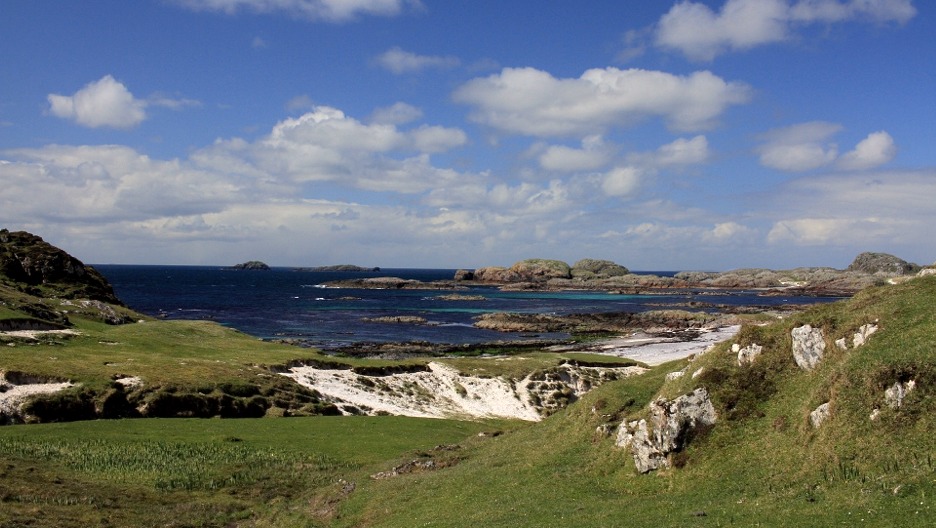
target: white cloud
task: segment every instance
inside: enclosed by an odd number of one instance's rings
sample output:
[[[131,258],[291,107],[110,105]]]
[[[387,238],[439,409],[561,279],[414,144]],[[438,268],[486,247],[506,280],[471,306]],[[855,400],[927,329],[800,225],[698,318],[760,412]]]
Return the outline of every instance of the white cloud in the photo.
[[[892,137],[885,131],[874,132],[857,144],[854,150],[839,156],[838,146],[829,139],[842,130],[842,126],[832,123],[816,121],[775,129],[762,135],[763,142],[757,149],[762,165],[781,170],[795,172],[806,171],[832,165],[844,170],[863,170],[877,167],[892,160],[896,153],[896,146]]]
[[[73,120],[81,125],[94,128],[100,127],[131,128],[142,122],[146,117],[146,102],[135,98],[128,89],[109,74],[97,81],[91,82],[71,96],[51,94],[47,98],[50,105],[50,112],[57,117]]]
[[[857,19],[865,19],[880,23],[892,22],[905,23],[915,15],[916,11],[909,0],[852,0],[845,2],[834,0],[800,0],[791,6],[787,0],[728,0],[717,13],[701,2],[682,1],[674,5],[659,21],[656,27],[655,44],[660,47],[679,51],[692,60],[708,61],[727,51],[751,49],[756,46],[787,40],[794,32],[796,25],[839,22]]]
[[[457,66],[461,63],[456,57],[446,56],[425,56],[406,51],[398,47],[394,47],[379,55],[375,60],[377,64],[391,72],[398,75],[405,73],[420,71],[429,68],[452,68]]]
[[[659,167],[677,166],[684,165],[693,165],[703,163],[707,161],[709,157],[708,141],[704,135],[698,135],[690,139],[680,138],[668,144],[661,146],[656,152],[653,160],[653,164]]]
[[[138,125],[147,118],[146,109],[151,106],[162,107],[177,110],[184,108],[201,106],[201,102],[193,99],[168,97],[157,93],[146,99],[137,99],[125,86],[110,75],[106,75],[97,81],[90,82],[72,96],[50,94],[46,97],[50,105],[49,112],[56,117],[72,120],[81,125],[93,128],[106,127],[128,129]]]
[[[930,238],[931,227],[936,220],[936,212],[932,205],[932,196],[936,196],[936,171],[931,169],[916,171],[893,171],[846,173],[814,176],[794,181],[774,194],[769,204],[760,204],[764,214],[772,220],[767,239],[769,243],[799,246],[829,246],[858,248],[860,252],[871,249],[899,254],[903,251],[919,252]]]
[[[538,158],[540,166],[546,170],[562,172],[574,172],[598,169],[608,164],[613,153],[612,149],[606,144],[600,136],[588,136],[581,141],[582,148],[578,149],[562,145],[549,146]]]
[[[370,120],[372,123],[397,125],[404,124],[420,119],[423,115],[423,111],[414,106],[401,102],[397,102],[390,106],[376,109],[372,114]]]
[[[427,155],[462,146],[468,139],[460,129],[424,125],[410,130],[402,130],[391,124],[376,123],[365,124],[332,107],[318,106],[301,116],[286,119],[276,124],[268,135],[251,144],[239,139],[221,140],[193,155],[198,160],[207,160],[215,167],[239,167],[240,172],[257,171],[278,181],[296,184],[307,182],[333,182],[348,187],[376,191],[390,191],[404,193],[417,193],[456,178],[452,171],[434,168]]]
[[[656,36],[656,45],[680,51],[693,60],[711,60],[718,54],[730,49],[745,49],[761,44],[783,40],[787,35],[787,3],[783,0],[728,0],[717,15],[705,4],[685,1],[675,5],[660,19]]]
[[[839,167],[848,170],[862,170],[874,168],[884,164],[892,160],[896,154],[896,146],[892,137],[886,131],[880,131],[871,134],[866,138],[857,144],[855,149],[842,155],[838,162]]]
[[[790,16],[791,20],[806,22],[838,22],[858,18],[863,18],[878,23],[896,22],[902,24],[907,22],[916,15],[916,9],[912,4],[911,0],[852,0],[844,2],[837,0],[801,0],[791,7]]]
[[[213,11],[231,14],[244,10],[265,13],[285,12],[290,15],[311,20],[322,20],[332,22],[341,22],[353,19],[359,15],[394,16],[402,12],[405,5],[420,6],[419,0],[173,0],[178,4],[186,8],[198,11]]]
[[[741,238],[749,239],[756,234],[756,230],[733,221],[717,223],[711,230],[705,231],[702,235],[702,240],[709,242],[723,242],[729,240]]]
[[[748,102],[751,90],[743,83],[727,82],[708,71],[699,71],[684,77],[663,72],[635,69],[623,70],[612,68],[587,70],[577,79],[558,79],[546,72],[532,68],[507,68],[498,74],[472,80],[458,88],[453,95],[456,102],[472,105],[471,119],[504,132],[540,137],[599,134],[611,127],[631,125],[644,117],[657,116],[664,118],[671,127],[678,130],[697,130],[711,127],[728,106]]]
[[[641,181],[641,171],[635,167],[628,166],[616,168],[606,173],[604,176],[601,188],[606,195],[614,197],[625,197],[633,194],[637,189]]]
[[[838,155],[838,149],[836,144],[827,140],[843,128],[839,125],[826,122],[814,121],[771,130],[762,136],[765,141],[758,149],[761,165],[785,171],[806,171],[825,166],[834,162]]]

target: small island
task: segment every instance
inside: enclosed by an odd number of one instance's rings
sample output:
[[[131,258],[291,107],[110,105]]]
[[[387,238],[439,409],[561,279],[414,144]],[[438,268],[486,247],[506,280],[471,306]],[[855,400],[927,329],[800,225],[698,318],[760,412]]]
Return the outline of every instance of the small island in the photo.
[[[327,272],[377,272],[381,271],[380,267],[364,267],[348,264],[343,264],[341,265],[333,265],[325,266],[296,268],[296,271]]]
[[[261,271],[265,271],[270,270],[270,267],[265,263],[261,261],[257,261],[249,261],[232,266],[232,269],[239,270]]]

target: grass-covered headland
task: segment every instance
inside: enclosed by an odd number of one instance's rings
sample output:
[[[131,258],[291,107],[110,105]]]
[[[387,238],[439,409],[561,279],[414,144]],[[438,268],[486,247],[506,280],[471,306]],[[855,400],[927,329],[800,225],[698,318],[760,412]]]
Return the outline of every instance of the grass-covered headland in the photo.
[[[418,369],[426,360],[412,359],[405,363],[330,358],[290,346],[264,342],[210,322],[149,320],[113,302],[83,303],[80,296],[63,295],[48,284],[28,286],[0,278],[0,324],[65,329],[75,333],[0,337],[0,372],[19,381],[72,381],[73,388],[32,399],[18,416],[23,421],[57,422],[0,426],[0,527],[137,526],[199,527],[624,526],[932,526],[936,508],[936,399],[936,275],[864,290],[848,300],[819,306],[774,322],[748,324],[733,339],[700,356],[656,367],[642,375],[608,382],[540,422],[436,420],[383,416],[320,416],[334,409],[313,390],[303,388],[268,367],[296,362],[339,362],[362,371]],[[616,446],[619,424],[650,418],[649,404],[657,399],[669,400],[704,386],[718,417],[714,425],[691,432],[667,458],[666,468],[639,474],[630,449]],[[823,332],[824,356],[811,371],[798,366],[791,351],[793,330],[808,325]],[[487,375],[514,375],[561,361],[541,352],[512,358],[509,369]],[[482,357],[449,361],[462,372],[485,369]],[[739,349],[761,348],[754,361],[739,364]],[[853,338],[866,324],[877,328],[857,347]],[[827,411],[818,426],[814,418],[821,407]]]

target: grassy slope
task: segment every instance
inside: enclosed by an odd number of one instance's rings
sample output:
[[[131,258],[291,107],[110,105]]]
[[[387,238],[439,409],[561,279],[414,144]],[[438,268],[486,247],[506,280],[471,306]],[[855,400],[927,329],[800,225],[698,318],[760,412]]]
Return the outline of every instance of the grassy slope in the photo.
[[[666,382],[665,373],[682,368],[684,363],[664,365],[643,376],[604,385],[573,406],[536,425],[506,424],[507,434],[480,439],[474,433],[490,425],[402,419],[176,420],[146,420],[0,428],[0,527],[34,516],[41,527],[110,523],[115,525],[220,526],[233,521],[242,526],[537,526],[563,523],[573,526],[872,525],[930,526],[936,490],[936,428],[932,387],[936,380],[936,359],[932,343],[936,333],[936,276],[863,292],[850,301],[817,308],[771,327],[745,327],[735,342],[765,344],[765,352],[752,367],[738,367],[727,343],[691,363],[690,372],[704,366],[703,376]],[[54,371],[98,362],[88,373],[106,371],[98,354],[112,354],[121,371],[130,365],[149,376],[189,376],[192,369],[240,375],[254,371],[244,365],[295,355],[295,349],[264,344],[208,323],[146,324],[115,328],[82,324],[87,339],[54,350],[77,352],[68,361],[42,359],[50,349],[31,347],[35,364]],[[672,397],[701,383],[711,391],[721,419],[714,429],[675,458],[681,468],[637,476],[629,455],[613,446],[613,439],[595,432],[598,426],[640,416],[657,393]],[[148,443],[169,442],[169,451],[201,462],[185,469],[180,485],[165,476],[116,471],[116,477],[102,477],[65,457],[23,452],[23,445],[56,443],[64,440],[80,442],[71,452],[123,452],[148,461],[156,456]],[[844,353],[829,348],[821,368],[809,373],[798,370],[790,353],[790,329],[806,322],[824,329],[829,343],[876,319],[881,328],[864,347]],[[463,449],[435,457],[453,467],[373,481],[366,475],[410,459],[434,444],[458,441]],[[898,380],[916,379],[918,387],[899,411],[883,407],[883,390]],[[832,403],[833,417],[817,431],[808,424],[808,413],[825,400]],[[244,476],[236,483],[210,484],[229,472]],[[357,483],[354,492],[341,491],[338,478]],[[877,422],[867,418],[874,407],[883,410]],[[243,460],[244,470],[231,466],[231,456]],[[100,340],[120,342],[101,352]],[[264,455],[275,461],[264,468]]]
[[[681,368],[683,363],[657,368],[653,374],[601,387],[573,407],[539,424],[495,439],[497,445],[482,446],[464,463],[444,471],[404,477],[405,481],[371,483],[347,502],[343,526],[534,526],[564,523],[575,526],[644,525],[680,526],[769,525],[829,526],[833,525],[930,526],[936,505],[936,426],[932,388],[936,378],[936,356],[932,344],[936,334],[936,277],[863,292],[851,301],[820,307],[775,326],[747,328],[735,341],[767,345],[763,356],[751,367],[739,368],[728,343],[691,363],[690,373],[703,366],[710,374],[664,383],[664,373]],[[658,389],[670,397],[689,390],[699,383],[709,387],[722,418],[715,428],[676,458],[683,467],[642,476],[636,474],[627,454],[613,447],[613,440],[594,433],[596,427],[608,421],[607,413],[637,417]],[[817,371],[804,373],[795,366],[790,351],[789,330],[806,322],[823,328],[829,341],[852,334],[860,325],[877,320],[881,328],[864,347],[846,352],[831,351]],[[883,391],[897,380],[916,379],[918,387],[903,408],[894,411],[883,405]],[[818,431],[808,424],[809,411],[830,400],[834,414]],[[878,421],[868,419],[874,407],[882,410]]]

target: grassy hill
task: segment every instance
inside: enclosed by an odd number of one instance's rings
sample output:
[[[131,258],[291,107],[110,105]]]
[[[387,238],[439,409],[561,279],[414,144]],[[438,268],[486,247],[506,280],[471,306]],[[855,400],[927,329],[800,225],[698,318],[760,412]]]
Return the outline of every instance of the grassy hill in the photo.
[[[0,441],[0,526],[106,526],[449,526],[747,526],[931,526],[936,506],[936,408],[932,388],[936,378],[936,276],[866,290],[847,301],[823,305],[770,325],[745,327],[734,340],[692,360],[663,365],[639,377],[604,384],[571,406],[538,423],[484,423],[378,417],[322,417],[246,420],[127,420],[1,427]],[[85,335],[63,345],[43,344],[3,347],[3,368],[31,368],[49,375],[100,379],[100,372],[138,373],[173,383],[203,383],[206,394],[215,394],[221,384],[259,375],[249,365],[295,356],[295,349],[264,343],[210,323],[153,321],[115,327],[92,321],[77,321]],[[673,467],[639,475],[629,451],[615,446],[614,429],[622,420],[646,417],[649,401],[672,397],[706,386],[719,417],[715,425],[669,458]],[[791,355],[791,330],[805,324],[822,329],[828,346],[820,366],[808,372],[799,368]],[[840,350],[832,344],[871,322],[879,327],[863,346]],[[761,345],[764,351],[751,365],[739,366],[733,346]],[[887,390],[914,382],[898,408],[888,403]],[[817,428],[810,422],[810,412],[828,402],[830,417]],[[666,374],[683,370],[687,374],[677,379]]]

